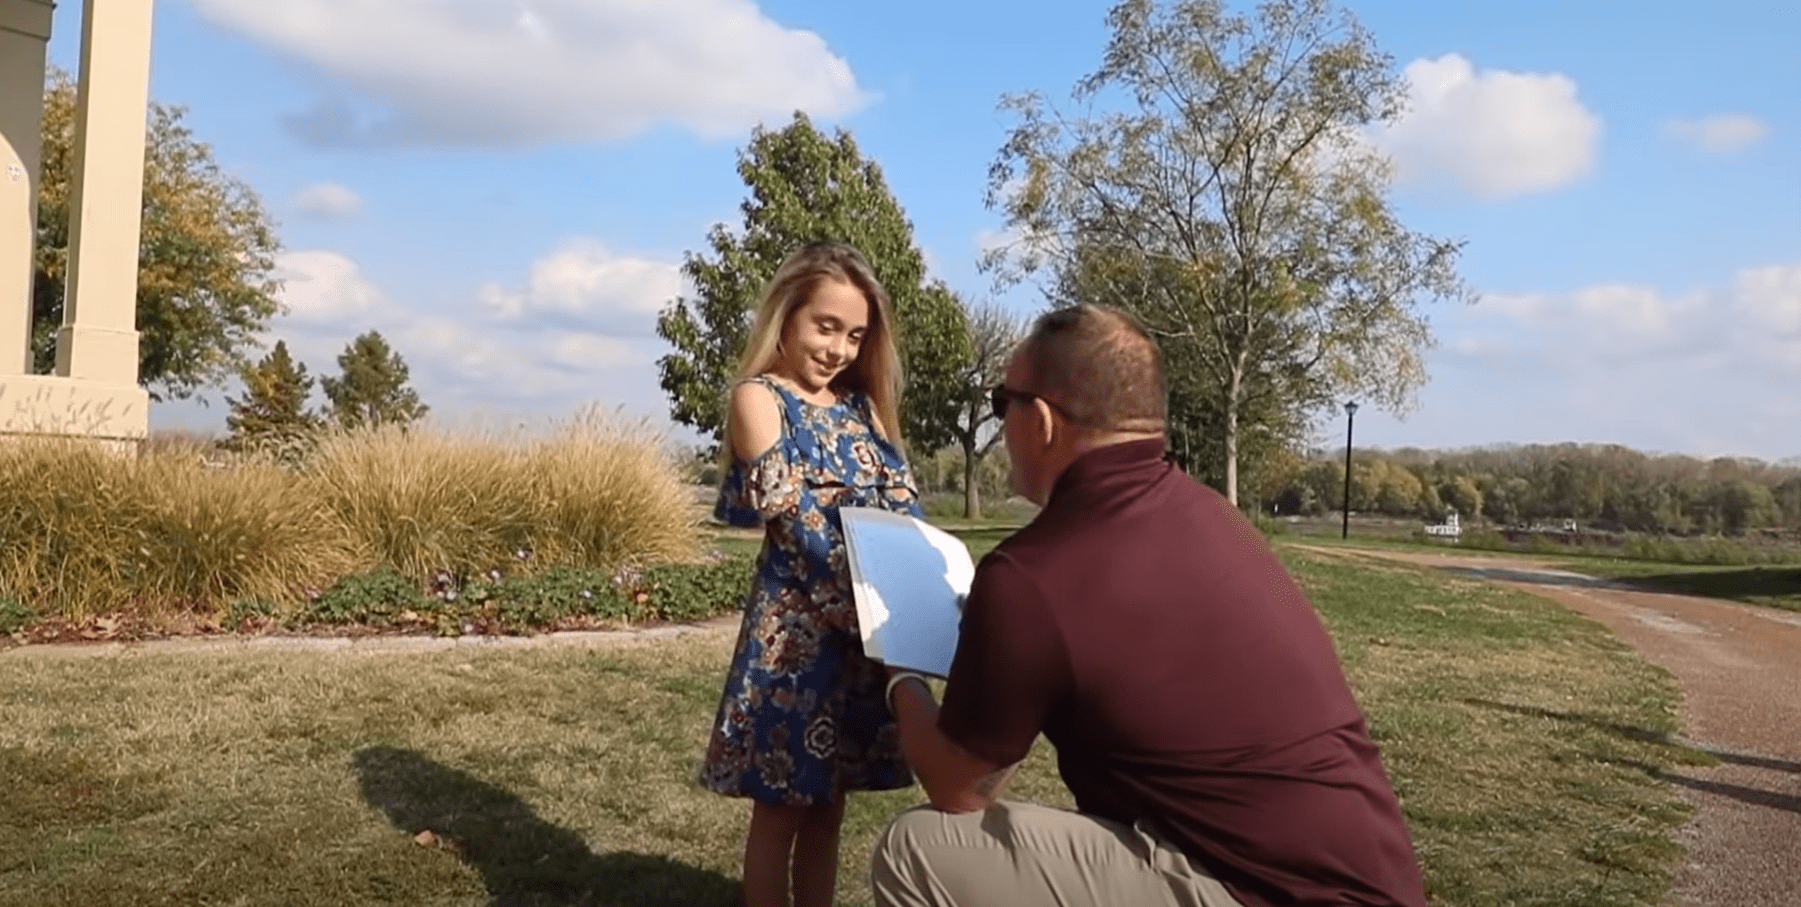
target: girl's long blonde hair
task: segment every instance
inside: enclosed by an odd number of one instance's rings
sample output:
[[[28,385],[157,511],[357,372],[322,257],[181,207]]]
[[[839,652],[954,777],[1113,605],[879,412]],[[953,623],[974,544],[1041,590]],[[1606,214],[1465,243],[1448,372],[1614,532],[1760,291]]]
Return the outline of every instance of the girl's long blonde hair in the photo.
[[[838,280],[856,287],[869,303],[870,320],[856,359],[832,380],[830,388],[842,395],[859,390],[867,394],[880,425],[873,427],[898,448],[903,448],[898,409],[903,380],[890,301],[865,257],[854,247],[837,241],[809,245],[794,252],[784,261],[759,298],[755,317],[737,372],[738,382],[767,372],[780,358],[779,346],[783,332],[795,313],[810,300],[814,288],[828,281]],[[722,461],[731,462],[730,442],[724,445]],[[725,437],[730,438],[730,414],[728,409]]]

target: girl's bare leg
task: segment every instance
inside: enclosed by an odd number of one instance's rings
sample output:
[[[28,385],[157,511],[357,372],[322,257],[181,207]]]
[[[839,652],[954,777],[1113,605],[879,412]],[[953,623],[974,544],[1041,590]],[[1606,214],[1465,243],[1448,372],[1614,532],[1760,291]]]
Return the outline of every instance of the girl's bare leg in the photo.
[[[790,878],[793,892],[792,907],[830,907],[835,891],[839,834],[844,805],[842,800],[833,803],[808,806],[777,806],[755,801],[746,843],[743,874],[744,900],[746,907],[790,907]]]
[[[794,907],[832,907],[839,856],[839,839],[844,810],[844,799],[835,802],[809,806],[798,833],[792,859],[792,872]]]

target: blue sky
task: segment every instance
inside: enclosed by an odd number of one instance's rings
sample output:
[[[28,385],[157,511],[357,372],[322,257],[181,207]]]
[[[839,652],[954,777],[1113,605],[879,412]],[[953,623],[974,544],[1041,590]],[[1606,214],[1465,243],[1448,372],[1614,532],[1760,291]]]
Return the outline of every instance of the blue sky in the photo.
[[[226,168],[260,193],[280,227],[288,309],[271,327],[315,373],[335,373],[334,355],[358,332],[379,328],[406,358],[423,399],[448,420],[560,416],[587,402],[663,420],[668,406],[656,384],[655,311],[682,289],[676,267],[714,222],[738,223],[735,156],[757,122],[781,126],[795,108],[853,133],[909,213],[933,274],[975,299],[991,291],[975,260],[1005,225],[981,204],[986,173],[1009,123],[995,108],[1004,92],[1039,90],[1057,99],[1100,61],[1107,4],[1016,0],[856,4],[793,0],[162,0],[157,4],[151,95],[189,108],[188,121]],[[1355,428],[1358,445],[1442,447],[1562,441],[1620,443],[1644,450],[1781,459],[1801,454],[1801,54],[1801,20],[1784,0],[1695,2],[1366,0],[1348,4],[1412,84],[1408,119],[1373,139],[1398,165],[1394,205],[1409,226],[1468,243],[1460,266],[1478,301],[1428,308],[1438,342],[1427,358],[1431,378],[1404,419],[1365,407]],[[223,393],[206,406],[179,402],[152,407],[152,427],[222,428]],[[72,71],[78,59],[80,2],[57,7],[51,59]],[[1343,444],[1343,415],[1321,414],[1319,443]],[[1029,287],[1001,299],[1025,313],[1039,304]]]

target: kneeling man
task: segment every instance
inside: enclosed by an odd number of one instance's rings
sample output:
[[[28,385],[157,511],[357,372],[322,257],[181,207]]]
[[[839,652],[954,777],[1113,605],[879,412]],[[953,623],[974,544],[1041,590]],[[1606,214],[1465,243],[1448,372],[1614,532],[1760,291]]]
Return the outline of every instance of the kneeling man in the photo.
[[[960,638],[941,709],[919,676],[896,671],[888,689],[907,757],[932,803],[900,814],[880,839],[871,865],[876,898],[881,905],[1204,905],[1210,907],[1297,905],[1425,905],[1425,896],[1408,832],[1377,752],[1327,635],[1310,604],[1250,522],[1216,493],[1186,476],[1164,457],[1165,383],[1159,349],[1134,319],[1110,308],[1082,306],[1046,314],[1019,348],[992,400],[1011,459],[1013,489],[1043,507],[1034,521],[982,559],[964,611]],[[1005,780],[1041,732],[1051,741],[1078,813],[997,799]]]

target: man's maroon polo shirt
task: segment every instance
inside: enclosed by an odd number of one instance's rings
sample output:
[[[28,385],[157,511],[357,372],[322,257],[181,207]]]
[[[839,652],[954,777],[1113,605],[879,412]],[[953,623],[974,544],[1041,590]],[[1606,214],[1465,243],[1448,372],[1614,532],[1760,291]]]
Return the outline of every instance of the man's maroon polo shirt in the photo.
[[[1084,812],[1128,824],[1143,821],[1206,868],[1247,905],[1329,904],[1424,905],[1424,892],[1405,822],[1329,638],[1308,601],[1251,523],[1221,497],[1164,460],[1161,438],[1105,447],[1084,455],[1062,474],[1039,517],[982,559],[966,607],[939,724],[948,737],[992,764],[1009,765],[1023,758],[1041,730],[1056,747],[1061,775]]]

